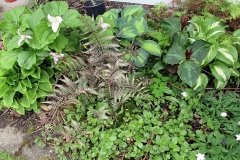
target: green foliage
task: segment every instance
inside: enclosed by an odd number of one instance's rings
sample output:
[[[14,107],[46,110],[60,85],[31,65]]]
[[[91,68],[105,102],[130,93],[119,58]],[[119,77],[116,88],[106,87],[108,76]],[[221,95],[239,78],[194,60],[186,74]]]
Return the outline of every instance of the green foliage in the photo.
[[[142,67],[145,66],[149,56],[149,54],[153,55],[158,56],[160,57],[162,53],[161,49],[157,43],[155,41],[151,40],[146,40],[142,37],[147,33],[148,29],[148,26],[146,21],[144,17],[143,16],[148,12],[140,5],[132,5],[125,7],[122,11],[117,9],[112,9],[104,13],[102,17],[105,20],[111,21],[113,22],[113,26],[114,32],[117,38],[115,42],[121,45],[121,46],[126,48],[124,54],[125,57],[127,61],[130,60],[134,63],[134,65],[138,67]],[[121,14],[121,17],[119,17],[119,14]]]
[[[0,160],[23,160],[25,159],[20,157],[18,158],[17,158],[13,156],[9,153],[4,151],[0,151]]]
[[[195,109],[197,114],[201,117],[200,123],[202,126],[200,131],[199,129],[196,133],[195,143],[192,144],[193,147],[199,149],[201,153],[206,153],[206,159],[237,159],[239,156],[239,143],[236,139],[236,135],[240,133],[240,127],[238,126],[239,116],[239,95],[233,92],[225,92],[227,93],[212,91],[207,93],[200,99],[199,104]],[[222,117],[220,116],[222,112],[228,113],[226,117]],[[206,131],[205,128],[210,128]]]

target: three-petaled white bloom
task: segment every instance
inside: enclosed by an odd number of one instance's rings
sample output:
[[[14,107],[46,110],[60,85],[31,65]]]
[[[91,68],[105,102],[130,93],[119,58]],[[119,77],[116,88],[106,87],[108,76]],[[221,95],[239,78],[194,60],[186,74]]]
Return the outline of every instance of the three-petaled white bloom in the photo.
[[[236,140],[239,141],[240,141],[240,134],[236,135]]]
[[[183,97],[187,97],[188,96],[186,92],[182,92],[181,94]]]
[[[225,112],[223,112],[219,115],[222,117],[226,117],[227,115],[227,113]]]
[[[52,24],[52,29],[54,33],[56,33],[58,29],[60,24],[63,20],[60,16],[52,17],[49,13],[48,15],[48,19]]]
[[[103,28],[104,29],[108,28],[110,25],[111,24],[105,23],[103,22],[103,18],[101,17],[100,16],[99,22],[99,26]]]
[[[56,65],[59,60],[59,58],[60,58],[64,56],[64,54],[59,54],[52,52],[49,54],[52,55],[54,60],[54,62]]]
[[[198,153],[197,155],[196,153],[197,159],[198,160],[205,160],[205,155],[200,153]]]
[[[20,33],[19,28],[18,30],[18,34],[20,37],[20,39],[18,41],[18,46],[20,46],[22,41],[24,41],[26,39],[31,39],[32,37],[28,35],[24,35]]]

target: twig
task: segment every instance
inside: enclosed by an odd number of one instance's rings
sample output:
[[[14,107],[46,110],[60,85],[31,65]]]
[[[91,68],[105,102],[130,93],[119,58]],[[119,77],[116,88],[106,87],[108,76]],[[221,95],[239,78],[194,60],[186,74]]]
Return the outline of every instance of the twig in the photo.
[[[3,115],[9,110],[11,109],[9,108],[5,110],[2,114]]]
[[[34,131],[28,134],[30,135],[39,131],[43,129],[45,127],[41,127],[41,128]]]

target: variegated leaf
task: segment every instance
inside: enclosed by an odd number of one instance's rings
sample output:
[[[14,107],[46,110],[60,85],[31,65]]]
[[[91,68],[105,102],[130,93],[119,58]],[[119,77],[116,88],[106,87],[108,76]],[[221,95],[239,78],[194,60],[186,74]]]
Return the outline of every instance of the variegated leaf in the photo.
[[[239,77],[240,75],[239,71],[235,68],[230,68],[230,75],[232,76]]]
[[[216,58],[225,63],[231,66],[235,66],[234,65],[238,58],[238,54],[236,49],[234,49],[236,48],[230,45],[226,46],[220,45],[218,49],[218,55],[217,53]]]
[[[215,88],[218,90],[221,90],[226,86],[227,82],[228,81],[224,82],[220,81],[216,79],[214,81]]]
[[[216,56],[218,52],[218,45],[216,44],[214,44],[211,46],[206,58],[202,61],[201,66],[205,66],[211,62]]]
[[[230,79],[230,71],[228,67],[223,63],[219,61],[217,61],[212,64],[210,64],[210,69],[215,78],[219,81],[225,82],[228,81],[229,77]]]
[[[200,90],[205,89],[208,83],[208,79],[207,75],[202,73],[197,80],[196,83],[195,88],[194,86],[193,90]]]

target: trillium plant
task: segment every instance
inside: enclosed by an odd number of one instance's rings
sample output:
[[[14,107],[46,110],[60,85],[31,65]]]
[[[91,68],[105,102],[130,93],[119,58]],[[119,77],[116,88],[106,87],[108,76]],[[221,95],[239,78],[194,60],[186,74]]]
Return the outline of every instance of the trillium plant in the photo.
[[[0,23],[0,29],[2,32],[2,40],[0,44],[1,49],[0,52],[0,94],[1,106],[11,107],[19,113],[24,114],[25,110],[34,110],[36,113],[40,111],[38,107],[41,102],[45,100],[46,95],[52,92],[52,85],[55,79],[54,74],[56,70],[55,66],[69,54],[79,52],[80,40],[79,32],[81,32],[81,28],[84,24],[82,20],[84,16],[80,15],[78,10],[68,9],[68,4],[65,2],[58,2],[54,1],[41,6],[33,11],[24,6],[16,8],[3,14],[4,21],[3,19]],[[102,20],[102,27],[104,28],[108,27]]]

